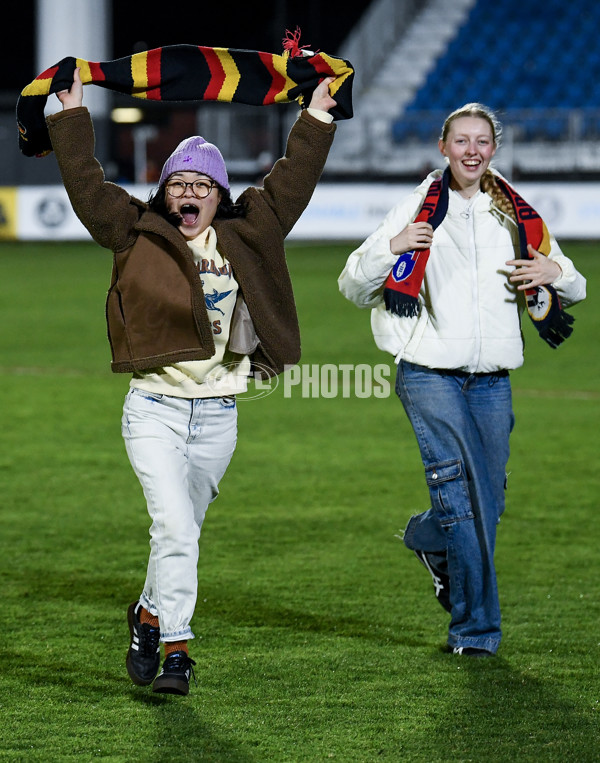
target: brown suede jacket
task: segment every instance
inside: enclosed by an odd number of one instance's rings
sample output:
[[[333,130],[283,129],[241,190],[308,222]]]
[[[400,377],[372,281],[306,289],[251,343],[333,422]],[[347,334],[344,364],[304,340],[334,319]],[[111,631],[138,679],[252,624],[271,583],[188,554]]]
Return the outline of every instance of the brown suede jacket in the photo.
[[[182,234],[162,217],[150,211],[146,203],[129,195],[124,189],[105,180],[102,167],[94,156],[95,142],[93,126],[87,108],[79,107],[48,116],[47,121],[54,152],[74,211],[97,243],[113,252],[113,273],[105,310],[114,372],[141,371],[183,361],[209,359],[215,351],[202,285],[189,248]],[[300,334],[290,278],[285,257],[284,240],[306,207],[324,168],[336,125],[323,123],[303,111],[289,134],[285,156],[277,161],[261,188],[247,188],[238,199],[248,205],[245,218],[213,221],[220,254],[229,260],[252,319],[259,343],[251,358],[257,370],[269,368],[271,374],[281,373],[285,366],[297,363],[300,357]]]

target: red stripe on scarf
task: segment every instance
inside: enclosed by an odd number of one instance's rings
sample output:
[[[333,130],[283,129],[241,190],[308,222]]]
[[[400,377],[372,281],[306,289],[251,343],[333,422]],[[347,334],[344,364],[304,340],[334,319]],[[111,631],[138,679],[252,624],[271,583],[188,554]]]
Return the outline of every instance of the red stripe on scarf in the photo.
[[[217,100],[222,87],[226,78],[226,73],[217,55],[213,49],[208,47],[198,46],[204,56],[210,71],[210,80],[205,91],[203,96],[205,100]]]
[[[147,78],[148,85],[147,92],[147,98],[150,100],[162,100],[161,89],[161,58],[162,48],[157,48],[148,51],[146,60]]]
[[[106,79],[104,71],[103,71],[99,62],[90,62],[88,63],[93,83],[97,83]]]
[[[538,213],[518,195],[514,189],[507,183],[502,183],[512,202],[516,217],[518,223],[524,226],[526,233],[527,243],[531,244],[537,250],[544,238],[544,224],[542,219]],[[526,249],[521,253],[528,257],[528,253]]]
[[[424,276],[426,266],[430,253],[430,248],[405,253],[400,256],[411,260],[408,266],[412,265],[412,270],[408,270],[407,275],[399,281],[394,276],[395,268],[391,271],[386,280],[384,288],[400,292],[416,299],[419,293]],[[413,222],[430,222],[436,210],[442,186],[441,178],[432,182],[427,192],[425,200],[421,209]],[[406,266],[403,271],[406,272]]]
[[[268,91],[263,100],[263,105],[268,105],[276,103],[276,97],[285,90],[286,83],[286,79],[281,73],[276,70],[274,60],[273,54],[259,52],[258,55],[272,77],[272,83]]]
[[[53,79],[58,70],[59,66],[55,66],[50,68],[38,75],[35,79],[36,80]]]
[[[317,54],[307,59],[311,65],[312,65],[316,72],[323,75],[324,77],[333,75],[335,74],[330,65],[323,59],[321,54],[317,52]]]
[[[544,238],[544,230],[545,226],[541,217],[516,191],[513,187],[501,178],[495,178],[501,189],[511,202],[516,216],[519,233],[520,254],[522,259],[532,259],[527,248],[528,243],[532,245],[534,249],[538,250]],[[537,287],[530,289],[525,289],[526,296],[536,295],[538,291]]]

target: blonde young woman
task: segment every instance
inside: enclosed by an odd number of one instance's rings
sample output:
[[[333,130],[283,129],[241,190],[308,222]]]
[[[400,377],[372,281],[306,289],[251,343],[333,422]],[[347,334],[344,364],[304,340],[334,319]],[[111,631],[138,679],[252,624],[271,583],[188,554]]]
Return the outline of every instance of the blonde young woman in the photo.
[[[523,344],[520,319],[526,308],[545,339],[554,347],[570,333],[570,318],[560,310],[585,298],[585,281],[543,225],[539,217],[489,165],[499,145],[500,127],[493,113],[482,104],[468,104],[447,116],[438,145],[447,162],[446,169],[433,171],[411,195],[395,206],[373,234],[350,256],[339,280],[340,291],[360,308],[371,308],[371,324],[377,347],[392,354],[398,366],[396,390],[413,427],[419,445],[432,507],[409,520],[403,540],[431,573],[439,603],[451,614],[447,643],[449,651],[460,655],[489,656],[496,654],[501,640],[501,620],[494,560],[496,528],[504,508],[505,477],[513,419],[509,371],[523,365]],[[547,306],[551,300],[559,328],[547,327]],[[533,230],[540,232],[537,247],[523,238]],[[402,469],[396,464],[394,470],[401,491]]]

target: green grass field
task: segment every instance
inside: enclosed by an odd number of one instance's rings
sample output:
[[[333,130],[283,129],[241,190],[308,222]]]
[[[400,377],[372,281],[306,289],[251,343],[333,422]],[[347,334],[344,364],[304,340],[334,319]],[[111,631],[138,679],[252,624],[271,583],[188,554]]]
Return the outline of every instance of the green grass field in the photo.
[[[303,397],[298,387],[239,402],[239,447],[202,530],[199,592],[192,646],[198,684],[186,698],[155,695],[130,683],[124,664],[128,638],[125,609],[139,595],[148,556],[148,521],[141,491],[128,463],[120,435],[120,413],[129,378],[110,373],[103,309],[111,256],[90,244],[1,244],[0,249],[2,419],[0,568],[2,599],[0,686],[0,761],[38,761],[266,761],[600,761],[599,407],[600,253],[596,243],[562,245],[588,279],[588,301],[570,310],[576,318],[574,337],[554,352],[526,325],[526,366],[512,375],[517,423],[513,436],[507,509],[498,532],[497,563],[505,635],[498,658],[480,661],[443,654],[448,616],[435,601],[429,575],[395,536],[412,514],[427,507],[428,500],[414,436],[395,397]],[[394,364],[373,345],[367,314],[339,296],[336,280],[351,246],[293,244],[288,249],[303,333],[303,364]]]

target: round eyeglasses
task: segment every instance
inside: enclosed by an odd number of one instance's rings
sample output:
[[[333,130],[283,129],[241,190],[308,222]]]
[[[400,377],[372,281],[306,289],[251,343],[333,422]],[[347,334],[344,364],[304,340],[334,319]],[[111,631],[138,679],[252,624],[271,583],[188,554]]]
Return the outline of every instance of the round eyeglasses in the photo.
[[[207,198],[216,184],[212,181],[201,179],[190,182],[175,179],[167,182],[166,187],[167,192],[171,197],[180,198],[184,195],[188,186],[190,186],[194,194],[197,198]]]

